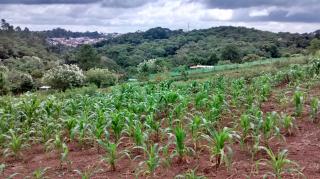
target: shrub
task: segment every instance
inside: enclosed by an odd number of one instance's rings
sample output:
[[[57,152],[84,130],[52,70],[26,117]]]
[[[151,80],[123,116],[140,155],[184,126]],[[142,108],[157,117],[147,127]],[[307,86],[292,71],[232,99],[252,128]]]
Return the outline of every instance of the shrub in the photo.
[[[250,54],[246,55],[244,58],[243,56],[242,62],[252,62],[260,59],[260,56],[259,56],[255,54]]]
[[[109,71],[108,69],[101,69],[97,68],[95,69],[90,69],[86,74],[86,79],[88,83],[91,83],[96,85],[100,88],[102,87],[106,87],[111,86],[116,84],[117,80],[117,76]]]
[[[14,93],[21,93],[29,91],[33,89],[34,87],[34,83],[33,79],[30,74],[14,71],[10,71],[12,72],[9,72],[8,78],[10,90]]]
[[[8,93],[9,91],[7,76],[8,75],[4,72],[0,71],[0,95],[4,95]]]
[[[78,87],[82,86],[85,79],[85,77],[82,70],[76,65],[64,65],[66,64],[59,66],[50,70],[44,75],[43,80],[45,83],[56,89],[63,90],[64,92],[67,88]]]

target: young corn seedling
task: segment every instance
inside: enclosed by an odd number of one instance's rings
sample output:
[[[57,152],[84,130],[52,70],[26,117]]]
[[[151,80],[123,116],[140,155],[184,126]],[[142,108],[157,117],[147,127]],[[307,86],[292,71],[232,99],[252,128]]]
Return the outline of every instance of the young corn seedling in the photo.
[[[200,176],[196,174],[196,170],[190,170],[185,173],[186,174],[178,175],[174,178],[176,179],[206,179],[206,177],[204,176]]]
[[[36,169],[33,173],[33,179],[45,179],[49,177],[45,177],[46,172],[48,171],[49,167],[45,167],[47,168],[42,168]]]
[[[319,113],[319,109],[320,105],[319,100],[318,98],[312,98],[311,101],[311,105],[310,103],[311,107],[311,120],[314,122],[316,120]]]
[[[126,156],[129,158],[130,158],[130,156],[127,150],[124,150],[120,152],[118,152],[118,145],[114,143],[108,142],[109,141],[98,140],[99,144],[105,149],[106,153],[103,157],[102,160],[107,163],[110,167],[112,171],[116,171],[116,167],[117,161],[121,159]]]
[[[210,149],[212,156],[211,154],[211,159],[214,158],[216,159],[216,164],[215,162],[216,169],[223,163],[225,163],[227,167],[230,166],[231,162],[232,149],[226,145],[226,144],[232,140],[233,136],[228,128],[224,128],[223,130],[218,132],[216,131],[210,131],[210,135],[203,135],[204,138],[210,142],[210,146],[206,146]]]
[[[3,162],[1,165],[0,163],[0,176],[3,175],[4,175],[4,173],[6,166]]]
[[[293,101],[294,99],[295,108],[295,112],[297,116],[300,116],[301,115],[303,110],[304,96],[303,92],[299,90],[296,90],[294,94]]]
[[[165,167],[169,167],[171,165],[172,161],[171,153],[170,152],[169,147],[170,145],[168,144],[164,146],[160,149],[162,152],[162,162],[161,162]]]
[[[281,121],[284,129],[287,134],[288,135],[292,135],[295,128],[294,122],[294,118],[288,115],[282,115],[282,119]]]
[[[244,145],[244,144],[246,141],[246,140],[249,136],[248,137],[249,133],[249,132],[251,128],[251,124],[249,115],[245,115],[245,114],[240,117],[240,119],[239,124],[241,132],[240,142],[241,146],[242,149]]]
[[[159,150],[158,144],[153,144],[148,148],[146,147],[142,147],[146,155],[146,160],[139,163],[139,167],[140,165],[143,169],[142,170],[144,175],[147,174],[154,178],[155,174],[155,170],[160,166],[161,159],[160,161]]]
[[[271,168],[272,172],[268,172],[264,177],[265,178],[269,175],[270,175],[278,179],[282,179],[282,175],[286,173],[289,173],[298,175],[303,176],[303,175],[299,169],[297,168],[299,168],[298,164],[293,161],[289,160],[287,156],[288,156],[288,150],[283,150],[277,153],[274,153],[271,149],[261,146],[259,148],[260,150],[264,150],[268,155],[269,158],[267,159],[262,159],[257,161],[257,171],[260,164]]]
[[[149,133],[153,133],[155,136],[155,142],[159,142],[160,141],[162,136],[161,135],[161,123],[158,121],[154,119],[153,114],[149,115],[148,115],[146,120],[145,125],[147,129],[147,130]]]
[[[101,171],[103,171],[102,169],[98,169],[95,167],[90,167],[92,166],[85,168],[83,171],[79,170],[74,170],[81,178],[82,179],[90,179],[92,176]]]
[[[64,142],[62,145],[62,151],[60,155],[60,167],[62,168],[64,163],[66,163],[68,168],[68,170],[71,166],[71,162],[68,157],[69,155],[69,151],[68,147]]]
[[[178,154],[178,162],[181,163],[182,163],[187,152],[187,148],[185,144],[186,134],[186,133],[182,127],[178,127],[174,130],[175,140],[175,145],[176,147],[175,152],[177,156]]]
[[[28,146],[25,142],[26,139],[25,139],[24,135],[19,135],[12,129],[10,129],[8,135],[4,135],[6,139],[8,142],[6,146],[5,147],[4,153],[6,157],[13,155],[14,157],[19,158],[22,156],[21,150],[27,146]]]
[[[139,122],[137,122],[134,130],[133,137],[135,144],[135,146],[142,146],[144,145],[147,138],[147,134],[143,132],[141,123]]]
[[[120,140],[123,130],[125,126],[124,120],[121,116],[121,114],[114,114],[113,116],[112,114],[111,128],[113,131],[115,139],[115,143],[118,143]]]
[[[202,127],[203,126],[202,121],[203,119],[201,117],[197,116],[195,116],[192,121],[191,121],[189,125],[191,133],[191,135],[194,147],[194,150],[197,151],[199,147],[200,137],[201,139]]]

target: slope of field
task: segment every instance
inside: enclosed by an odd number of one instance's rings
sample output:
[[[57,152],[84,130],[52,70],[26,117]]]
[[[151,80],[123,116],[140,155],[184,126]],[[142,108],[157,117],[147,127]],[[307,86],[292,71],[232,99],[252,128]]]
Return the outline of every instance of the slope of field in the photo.
[[[287,178],[296,178],[301,177],[320,178],[318,158],[320,152],[318,144],[320,137],[318,122],[320,118],[319,107],[320,88],[319,77],[319,61],[313,61],[306,65],[294,65],[290,68],[271,75],[262,73],[258,76],[247,79],[217,76],[210,80],[187,83],[164,81],[157,84],[148,84],[142,85],[126,84],[116,87],[109,93],[96,93],[89,95],[76,94],[76,91],[70,95],[64,93],[40,97],[35,94],[28,94],[18,97],[4,97],[0,98],[1,120],[0,127],[1,133],[0,148],[3,155],[0,159],[0,163],[4,164],[2,176],[20,178],[31,176],[36,172],[50,178],[75,178],[89,174],[94,178],[162,178],[187,177],[185,173],[212,178],[261,178],[266,175]],[[286,148],[289,153],[281,153],[286,162],[276,169],[264,161],[272,162],[271,158],[262,147],[268,149],[278,155]],[[281,157],[274,157],[275,162],[280,162]]]

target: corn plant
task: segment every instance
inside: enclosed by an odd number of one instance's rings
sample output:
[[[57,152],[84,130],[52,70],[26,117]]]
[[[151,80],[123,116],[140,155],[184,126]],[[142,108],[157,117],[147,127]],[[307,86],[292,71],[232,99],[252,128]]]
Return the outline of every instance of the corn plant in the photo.
[[[146,160],[139,163],[139,166],[144,166],[142,170],[144,175],[147,174],[151,176],[152,177],[154,177],[155,173],[155,171],[160,165],[161,159],[160,161],[159,150],[158,144],[154,144],[149,147],[150,148],[146,147],[139,147],[143,149],[146,155]]]
[[[283,127],[288,135],[292,135],[293,134],[293,130],[295,129],[294,119],[295,120],[294,118],[288,115],[282,115],[282,120],[281,120]]]
[[[6,166],[3,162],[1,165],[0,163],[0,176],[3,175],[4,175],[4,173]]]
[[[271,168],[272,172],[268,172],[265,176],[266,178],[269,174],[270,175],[278,179],[281,179],[283,174],[288,173],[292,173],[300,175],[303,175],[299,169],[298,170],[299,167],[297,163],[288,159],[288,150],[283,150],[277,153],[274,153],[271,149],[261,146],[259,148],[260,150],[264,150],[267,154],[269,158],[267,159],[262,159],[257,161],[257,170],[260,164]]]
[[[203,123],[202,124],[203,120],[201,117],[197,116],[196,115],[190,123],[189,126],[191,133],[191,135],[194,147],[194,150],[197,151],[199,146],[199,143],[202,131]]]
[[[170,152],[169,148],[169,144],[168,144],[164,146],[162,146],[160,150],[162,151],[162,159],[161,163],[166,167],[169,167],[171,165],[172,161],[171,153]]]
[[[82,170],[74,170],[81,178],[82,179],[90,179],[92,176],[101,171],[103,171],[102,169],[98,169],[95,167],[89,167],[85,168],[85,169],[81,171]]]
[[[66,163],[68,167],[69,168],[70,168],[71,162],[68,157],[69,157],[69,151],[68,147],[64,142],[62,145],[62,150],[60,154],[60,166],[62,169],[63,163]]]
[[[240,143],[242,148],[244,144],[246,139],[248,138],[249,132],[251,128],[252,125],[250,119],[249,115],[245,115],[245,114],[240,117],[240,119],[239,124],[241,132],[241,134]]]
[[[18,135],[17,132],[13,131],[13,129],[11,129],[10,128],[9,133],[10,134],[4,135],[7,141],[8,141],[5,147],[5,148],[4,152],[5,156],[9,156],[13,155],[15,157],[20,158],[22,155],[21,150],[24,148],[28,146],[25,142],[26,142],[25,139],[26,141],[25,135]]]
[[[223,163],[224,163],[228,166],[229,166],[231,161],[232,149],[226,145],[226,144],[232,140],[233,136],[231,133],[230,129],[226,128],[222,129],[224,130],[218,131],[211,131],[209,135],[203,135],[203,136],[210,144],[210,146],[206,146],[210,149],[211,153],[211,159],[214,158],[216,159],[216,168],[217,168]]]
[[[175,176],[175,179],[206,179],[206,177],[204,176],[200,176],[196,174],[196,170],[190,170],[188,171],[184,174]]]
[[[176,145],[175,152],[177,156],[178,154],[178,159],[179,163],[181,163],[187,152],[187,148],[185,144],[186,134],[186,133],[182,127],[177,127],[177,129],[176,127],[174,131],[175,139],[175,147]]]
[[[141,123],[139,122],[137,122],[134,129],[133,138],[136,146],[142,146],[144,145],[147,138],[147,134],[143,132]]]
[[[112,171],[116,171],[116,167],[117,161],[121,159],[126,156],[129,158],[130,158],[130,156],[127,150],[124,150],[120,152],[118,152],[118,145],[120,144],[116,144],[108,141],[101,140],[98,140],[98,143],[105,149],[106,153],[103,157],[102,160],[107,163],[110,167]]]
[[[311,118],[313,122],[317,117],[317,116],[319,113],[319,109],[320,105],[319,100],[318,98],[312,98],[311,101],[310,105],[311,107]]]
[[[49,167],[45,167],[47,168],[42,168],[36,169],[33,173],[33,179],[45,179],[49,177],[45,177],[46,172],[48,171]]]
[[[160,121],[155,120],[153,116],[153,114],[149,115],[148,115],[145,123],[145,127],[146,127],[148,132],[151,133],[155,134],[155,141],[157,142],[161,140],[161,125]]]
[[[115,113],[117,114],[113,114],[112,117],[111,122],[111,126],[110,126],[114,134],[116,144],[117,143],[118,143],[121,137],[124,127],[125,127],[124,122],[125,122],[123,118],[122,119],[121,114]]]
[[[294,99],[295,108],[295,112],[297,116],[300,116],[303,110],[304,96],[303,92],[299,90],[296,90],[294,94],[293,101]]]

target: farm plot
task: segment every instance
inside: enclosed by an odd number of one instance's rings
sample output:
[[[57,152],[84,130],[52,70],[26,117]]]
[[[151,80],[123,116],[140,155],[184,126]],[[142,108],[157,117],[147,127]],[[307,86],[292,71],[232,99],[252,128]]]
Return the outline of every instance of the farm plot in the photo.
[[[125,84],[116,88],[110,93],[98,93],[90,95],[81,95],[63,96],[63,94],[51,95],[44,98],[29,93],[19,97],[2,97],[0,101],[0,144],[1,148],[0,177],[23,178],[167,178],[259,178],[265,177],[278,178],[320,178],[319,149],[320,132],[318,123],[319,117],[319,76],[320,64],[317,59],[308,65],[304,66],[297,65],[273,75],[265,74],[249,79],[240,78],[236,79],[218,76],[204,82],[175,83],[171,81],[164,81],[159,84],[132,85]]]

